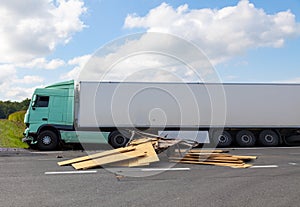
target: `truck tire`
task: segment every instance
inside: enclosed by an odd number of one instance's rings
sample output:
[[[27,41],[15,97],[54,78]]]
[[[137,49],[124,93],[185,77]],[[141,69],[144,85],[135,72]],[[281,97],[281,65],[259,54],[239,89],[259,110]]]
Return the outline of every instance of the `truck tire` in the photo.
[[[45,130],[38,135],[37,140],[37,148],[40,150],[46,151],[55,150],[57,148],[58,144],[58,137],[56,133],[50,130]]]
[[[213,141],[215,145],[216,143],[216,146],[221,147],[228,147],[232,144],[233,140],[233,139],[230,133],[226,131],[216,131],[214,132],[213,133]]]
[[[121,133],[118,131],[114,131],[110,133],[108,139],[108,143],[114,148],[118,148],[126,146],[127,142],[129,141],[128,137],[127,137],[122,133]]]
[[[256,143],[256,138],[255,136],[251,131],[247,130],[243,130],[239,131],[236,135],[236,141],[239,146],[244,147],[251,147],[255,145]]]
[[[277,146],[279,143],[279,136],[275,131],[271,130],[264,130],[259,134],[259,138],[258,140],[261,145],[266,146]]]
[[[292,135],[287,137],[286,136],[285,143],[286,144],[290,146],[297,145],[300,143],[300,135]]]

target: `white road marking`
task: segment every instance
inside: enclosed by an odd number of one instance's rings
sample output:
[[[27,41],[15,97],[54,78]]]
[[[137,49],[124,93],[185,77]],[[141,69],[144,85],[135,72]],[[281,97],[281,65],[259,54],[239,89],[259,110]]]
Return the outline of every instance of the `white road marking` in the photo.
[[[287,164],[293,165],[294,166],[299,164],[295,163],[291,163],[293,162]]]
[[[45,159],[47,158],[43,159],[38,159],[38,161],[57,161],[58,159],[59,158],[55,158],[49,159],[51,158]]]
[[[36,151],[38,152],[31,152],[29,153],[36,154],[51,154],[64,153],[64,151],[43,151],[45,152],[41,151]]]
[[[249,167],[251,168],[276,168],[279,166],[277,165],[255,165],[253,166]]]
[[[92,170],[88,171],[65,171],[49,172],[45,172],[45,175],[52,175],[67,174],[86,174],[97,173],[97,170]]]
[[[142,168],[141,171],[188,171],[191,169],[189,168]]]

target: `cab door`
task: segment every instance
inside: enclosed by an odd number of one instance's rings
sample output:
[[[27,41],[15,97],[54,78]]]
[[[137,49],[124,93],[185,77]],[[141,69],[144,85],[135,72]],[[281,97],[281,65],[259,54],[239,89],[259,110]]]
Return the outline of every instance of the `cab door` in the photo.
[[[49,107],[48,109],[49,103],[49,96],[37,95],[36,95],[32,98],[34,99],[32,103],[32,105],[30,109],[30,122],[33,124],[46,124],[48,123],[49,111]]]

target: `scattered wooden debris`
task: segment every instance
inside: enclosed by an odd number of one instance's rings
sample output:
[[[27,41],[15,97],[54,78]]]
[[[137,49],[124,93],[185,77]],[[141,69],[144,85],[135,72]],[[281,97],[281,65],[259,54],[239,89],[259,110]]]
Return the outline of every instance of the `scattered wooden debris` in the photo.
[[[153,144],[158,144],[151,141],[153,140],[137,140],[135,143],[129,146],[121,148],[106,151],[86,156],[64,161],[58,162],[58,165],[62,166],[67,165],[72,165],[76,170],[93,168],[99,166],[107,165],[128,167],[141,166],[149,165],[149,163],[160,161],[158,157]]]
[[[93,159],[103,157],[120,153],[125,152],[131,151],[135,149],[135,147],[130,146],[130,147],[114,149],[112,150],[106,151],[91,155],[81,157],[68,160],[59,162],[58,163],[59,166],[69,165],[75,163],[76,163]]]
[[[246,161],[257,159],[257,156],[246,156],[236,155],[226,154],[230,151],[218,150],[204,150],[192,149],[182,156],[177,156],[169,157],[169,161],[172,162],[176,162],[190,164],[214,165],[217,166],[225,166],[235,168],[247,168],[252,166],[251,164],[247,164]]]
[[[178,139],[166,139],[161,137],[149,136],[144,136],[139,139],[130,140],[128,146],[121,148],[106,151],[86,156],[58,162],[58,166],[72,165],[76,170],[87,169],[107,165],[112,166],[131,167],[146,166],[154,162],[158,162],[159,160],[158,154],[173,146],[177,146],[176,149],[171,150],[171,156],[169,153],[169,161],[174,162],[192,164],[199,164],[221,166],[226,166],[234,168],[246,168],[252,166],[251,164],[247,164],[246,161],[252,160],[258,158],[255,156],[244,156],[228,154],[229,150],[214,150],[192,149],[197,143],[185,141]],[[184,147],[180,149],[179,145],[183,145]]]

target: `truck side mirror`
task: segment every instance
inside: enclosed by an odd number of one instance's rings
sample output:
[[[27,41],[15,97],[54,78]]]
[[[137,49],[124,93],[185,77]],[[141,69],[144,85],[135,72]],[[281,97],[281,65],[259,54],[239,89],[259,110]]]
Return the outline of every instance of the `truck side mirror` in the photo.
[[[37,97],[35,94],[32,99],[32,101],[31,106],[33,110],[35,110],[36,100],[37,102]]]

